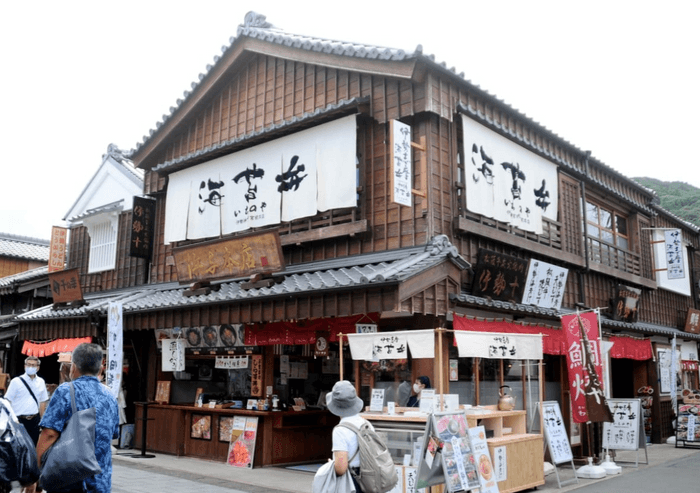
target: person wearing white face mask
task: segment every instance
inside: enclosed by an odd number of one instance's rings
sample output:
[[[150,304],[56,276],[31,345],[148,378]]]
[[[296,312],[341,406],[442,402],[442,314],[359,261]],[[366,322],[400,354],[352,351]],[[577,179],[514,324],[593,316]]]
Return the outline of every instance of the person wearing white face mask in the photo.
[[[44,379],[37,375],[40,365],[39,357],[30,356],[25,359],[25,373],[12,379],[4,397],[10,402],[19,421],[25,428],[36,446],[40,432],[39,424],[49,399],[48,393]],[[35,485],[23,488],[23,492],[28,493],[35,491]]]
[[[413,385],[413,390],[414,394],[409,399],[406,407],[419,407],[420,397],[422,390],[427,388],[431,388],[430,378],[426,376],[419,376]]]

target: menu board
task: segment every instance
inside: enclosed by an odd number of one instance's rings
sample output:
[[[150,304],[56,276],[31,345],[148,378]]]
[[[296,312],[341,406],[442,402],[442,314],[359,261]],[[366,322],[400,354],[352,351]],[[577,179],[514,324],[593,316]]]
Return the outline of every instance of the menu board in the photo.
[[[462,412],[445,412],[435,413],[430,416],[425,430],[417,483],[417,489],[444,483],[449,493],[473,490],[481,486],[468,430],[466,415]]]
[[[473,456],[478,469],[481,486],[480,493],[499,493],[499,489],[496,481],[495,472],[491,459],[486,439],[485,426],[477,426],[469,429],[469,434],[473,449]]]
[[[635,399],[608,399],[607,402],[613,416],[614,421],[612,423],[608,422],[603,422],[603,448],[607,449],[622,450],[638,450],[640,438],[644,435],[641,432],[643,424],[640,420],[641,404],[641,399],[637,398]]]
[[[235,416],[233,422],[227,462],[232,466],[252,468],[253,465],[258,423],[258,417],[249,417]]]
[[[557,401],[548,401],[542,403],[542,409],[544,428],[544,433],[546,438],[552,461],[555,464],[572,461],[573,456],[559,405]]]

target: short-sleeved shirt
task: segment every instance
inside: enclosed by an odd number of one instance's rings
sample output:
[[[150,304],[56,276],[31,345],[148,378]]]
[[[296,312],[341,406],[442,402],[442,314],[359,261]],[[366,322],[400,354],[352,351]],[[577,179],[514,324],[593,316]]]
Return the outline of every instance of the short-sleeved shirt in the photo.
[[[341,451],[345,451],[348,453],[349,467],[360,467],[360,458],[359,453],[355,456],[353,460],[349,460],[355,455],[359,448],[357,434],[348,428],[337,426],[333,429],[332,440],[332,452]],[[367,421],[357,414],[352,416],[341,418],[340,423],[349,423],[359,428]],[[372,427],[370,422],[370,427]]]
[[[37,414],[39,411],[38,403],[46,402],[49,398],[45,382],[41,377],[37,376],[33,379],[26,373],[18,377],[12,379],[9,385],[4,397],[11,402],[13,408],[16,415],[21,416],[29,416]],[[37,400],[34,399],[28,389],[20,380],[21,379],[26,382],[32,390]]]
[[[116,398],[93,376],[82,376],[74,380],[76,407],[78,411],[96,407],[95,454],[102,471],[101,473],[85,481],[85,491],[92,493],[109,493],[111,489],[112,463],[111,450],[111,440],[119,437],[119,414]],[[72,414],[70,387],[70,383],[63,383],[55,390],[40,424],[42,428],[49,428],[61,433]]]

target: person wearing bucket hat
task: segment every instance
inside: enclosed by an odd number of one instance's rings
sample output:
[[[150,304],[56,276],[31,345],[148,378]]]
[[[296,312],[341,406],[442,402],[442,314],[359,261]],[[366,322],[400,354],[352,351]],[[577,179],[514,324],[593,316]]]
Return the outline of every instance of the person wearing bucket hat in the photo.
[[[363,401],[358,397],[355,389],[351,382],[342,380],[336,383],[326,397],[327,407],[333,414],[341,418],[340,423],[347,422],[359,428],[368,421],[358,415],[364,405]],[[349,468],[358,472],[360,464],[359,454],[355,454],[359,448],[357,435],[349,429],[337,425],[332,432],[332,450],[336,475],[341,476],[348,472]],[[364,493],[352,476],[357,493]],[[348,458],[353,458],[352,462],[348,464]]]

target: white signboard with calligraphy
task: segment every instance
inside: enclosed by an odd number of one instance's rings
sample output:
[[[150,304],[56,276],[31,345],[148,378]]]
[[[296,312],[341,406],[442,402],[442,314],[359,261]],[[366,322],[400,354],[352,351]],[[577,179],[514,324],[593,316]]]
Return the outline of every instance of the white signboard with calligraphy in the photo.
[[[685,277],[685,268],[683,254],[683,241],[681,229],[664,230],[665,248],[668,279],[680,279]]]
[[[165,244],[188,239],[211,238],[232,233],[315,215],[318,211],[357,206],[356,159],[356,117],[352,115],[205,162],[169,175],[166,203]]]
[[[460,357],[474,357],[500,359],[529,359],[538,360],[543,358],[542,335],[538,334],[518,334],[463,331],[455,331],[454,333],[457,343]]]
[[[642,436],[640,436],[640,427],[641,399],[608,399],[607,402],[613,416],[614,421],[612,423],[608,422],[603,422],[603,448],[607,449],[622,450],[629,450],[633,451],[638,449]]]
[[[555,465],[574,460],[573,456],[558,402],[554,401],[542,402],[542,407],[544,430],[552,461]]]
[[[469,211],[504,222],[523,230],[542,234],[542,217],[557,221],[558,184],[557,167],[558,166],[462,114],[463,132],[464,136],[466,205]]]
[[[123,367],[123,307],[121,302],[113,302],[108,304],[108,367],[106,373],[106,384],[114,396],[118,397],[121,387]]]
[[[529,266],[522,303],[528,305],[533,305],[544,308],[549,308],[560,309],[564,294],[565,287],[568,274],[568,269],[560,267],[535,259],[530,259]]]
[[[239,356],[227,357],[217,356],[215,359],[215,369],[244,369],[248,368],[248,356]]]
[[[391,139],[393,155],[392,156],[392,201],[401,205],[410,207],[412,204],[412,178],[411,129],[409,125],[400,122],[396,120],[391,120]]]
[[[164,339],[162,342],[162,360],[161,370],[165,372],[185,371],[185,343],[183,339]]]

